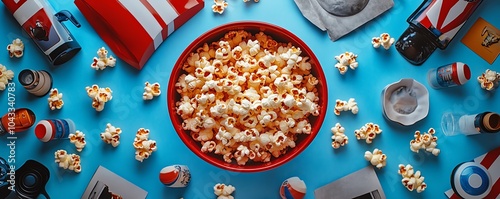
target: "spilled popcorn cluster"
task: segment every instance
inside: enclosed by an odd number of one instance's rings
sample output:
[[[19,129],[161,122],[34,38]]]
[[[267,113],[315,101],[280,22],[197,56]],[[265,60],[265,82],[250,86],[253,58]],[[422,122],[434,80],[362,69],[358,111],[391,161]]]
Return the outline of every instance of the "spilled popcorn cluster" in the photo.
[[[150,133],[149,129],[140,128],[137,132],[134,140],[133,145],[136,151],[135,154],[135,159],[141,162],[145,159],[147,159],[153,152],[157,150],[156,141],[154,140],[149,140],[149,133]]]
[[[221,14],[224,12],[225,8],[227,8],[228,4],[225,0],[214,0],[214,5],[212,5],[212,8],[213,12]]]
[[[402,181],[401,181],[404,186],[410,191],[416,190],[418,194],[425,190],[427,186],[425,182],[424,181],[424,177],[422,176],[420,170],[415,172],[413,166],[409,164],[405,165],[401,164],[399,166],[398,174],[399,174],[403,177]]]
[[[479,83],[481,87],[482,88],[489,91],[493,90],[497,87],[498,87],[500,80],[500,73],[487,69],[482,75],[477,78]]]
[[[0,91],[6,90],[5,89],[9,81],[13,79],[14,75],[13,71],[7,69],[4,65],[0,64]]]
[[[213,188],[214,189],[214,193],[217,197],[217,199],[234,199],[234,198],[231,194],[235,191],[235,187],[231,185],[226,185],[221,183],[217,183]]]
[[[354,98],[350,98],[348,101],[344,101],[337,99],[336,102],[334,110],[335,115],[340,115],[341,111],[350,111],[354,114],[357,114],[359,111],[359,107],[358,109],[357,103]]]
[[[436,148],[437,144],[437,140],[438,138],[434,135],[436,131],[432,128],[428,129],[428,133],[424,132],[422,135],[420,131],[416,131],[414,135],[414,139],[410,141],[410,148],[412,152],[418,153],[420,149],[422,149],[433,154],[433,155],[438,156],[440,152],[440,150]]]
[[[180,76],[175,84],[176,90],[180,95],[180,100],[176,102],[176,112],[183,120],[182,126],[184,130],[188,131],[194,140],[201,142],[203,152],[209,152],[221,155],[225,162],[231,163],[235,160],[238,165],[245,165],[248,161],[259,162],[269,162],[274,155],[275,159],[285,153],[287,149],[295,147],[295,142],[299,135],[311,133],[312,127],[308,116],[318,116],[320,112],[318,92],[316,87],[318,83],[318,79],[310,73],[311,67],[307,57],[301,57],[302,51],[288,43],[279,43],[267,35],[261,32],[254,35],[243,30],[227,32],[220,41],[205,44],[190,55],[182,67],[187,73]]]
[[[112,56],[110,55],[108,58],[108,51],[103,47],[101,47],[97,52],[98,57],[94,57],[92,62],[91,67],[96,70],[103,70],[107,67],[114,67],[116,63],[116,59]]]
[[[122,130],[121,129],[114,126],[109,123],[107,123],[105,131],[100,134],[101,139],[107,144],[111,144],[113,147],[117,147],[120,143],[120,135],[122,132]]]
[[[109,87],[103,88],[101,88],[97,85],[95,84],[89,87],[89,85],[85,88],[89,97],[92,98],[92,107],[97,111],[101,111],[104,109],[105,103],[111,100],[112,98],[112,91]]]
[[[372,123],[368,123],[364,125],[364,126],[357,130],[355,130],[355,135],[357,139],[357,140],[364,139],[365,139],[367,144],[371,144],[376,135],[381,133],[382,131],[377,124]]]
[[[334,149],[338,149],[341,146],[348,144],[348,138],[345,134],[345,128],[341,126],[341,124],[337,122],[335,126],[331,128],[331,131],[333,134],[331,138],[332,138],[332,146]]]
[[[7,50],[9,53],[10,58],[17,57],[15,58],[19,58],[23,56],[24,52],[24,45],[21,39],[17,38],[16,39],[12,41],[12,43],[7,46]]]
[[[64,150],[57,150],[54,155],[55,157],[55,163],[58,163],[59,167],[63,168],[64,169],[68,169],[73,171],[77,173],[81,173],[80,156],[76,154],[69,154]]]
[[[59,92],[57,88],[54,88],[50,90],[48,99],[48,103],[49,107],[51,110],[60,109],[63,107],[64,103],[63,99],[62,101],[63,94]]]
[[[149,100],[153,99],[153,97],[159,96],[161,94],[160,85],[158,82],[152,84],[148,82],[145,82],[145,84],[143,96],[143,100]]]
[[[379,169],[380,169],[386,166],[386,161],[387,157],[384,153],[383,155],[383,151],[376,148],[372,151],[374,152],[366,151],[364,155],[365,160],[369,161],[371,164]]]
[[[339,70],[340,74],[344,75],[350,67],[353,71],[354,70],[358,67],[358,62],[356,61],[357,55],[356,55],[351,52],[346,52],[344,53],[334,57],[339,62],[335,64],[335,67]]]
[[[80,131],[76,130],[74,134],[69,134],[69,138],[70,142],[74,144],[76,146],[76,150],[79,152],[81,152],[85,146],[86,144],[85,138],[85,134]]]
[[[391,36],[387,33],[383,33],[379,36],[381,37],[373,37],[372,40],[372,44],[374,48],[379,48],[381,45],[384,49],[388,50],[395,41],[395,39],[390,37]]]

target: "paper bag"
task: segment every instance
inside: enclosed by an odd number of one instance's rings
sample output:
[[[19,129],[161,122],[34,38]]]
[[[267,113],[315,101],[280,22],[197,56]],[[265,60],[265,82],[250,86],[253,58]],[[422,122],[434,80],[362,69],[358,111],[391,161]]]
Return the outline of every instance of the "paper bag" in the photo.
[[[104,1],[100,0],[75,0],[75,4],[98,34],[106,43],[116,56],[138,69],[142,68],[153,53],[166,38],[203,8],[204,4],[204,0],[108,0]]]

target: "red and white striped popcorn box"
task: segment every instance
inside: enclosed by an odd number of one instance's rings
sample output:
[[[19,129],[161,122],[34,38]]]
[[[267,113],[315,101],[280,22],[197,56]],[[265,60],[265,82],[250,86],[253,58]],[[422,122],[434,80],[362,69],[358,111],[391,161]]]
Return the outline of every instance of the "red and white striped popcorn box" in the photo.
[[[100,0],[75,0],[75,4],[98,34],[115,54],[118,57],[134,67],[138,69],[142,69],[146,62],[165,39],[204,7],[204,0],[108,0],[104,1]]]

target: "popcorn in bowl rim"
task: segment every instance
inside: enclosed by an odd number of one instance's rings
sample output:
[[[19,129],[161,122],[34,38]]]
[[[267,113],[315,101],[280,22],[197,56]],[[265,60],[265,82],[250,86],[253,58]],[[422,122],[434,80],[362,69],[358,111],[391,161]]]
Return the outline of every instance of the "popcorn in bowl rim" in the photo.
[[[290,43],[279,43],[262,32],[253,34],[244,30],[236,30],[227,32],[220,40],[210,43],[206,43],[190,54],[183,65],[184,74],[180,76],[175,84],[176,91],[181,97],[176,103],[176,111],[183,121],[182,126],[193,139],[202,143],[201,151],[207,153],[214,153],[221,156],[223,160],[229,163],[235,162],[239,165],[244,165],[248,162],[269,162],[272,157],[276,158],[285,153],[287,149],[295,147],[295,141],[299,134],[310,134],[312,129],[308,117],[319,115],[318,95],[316,86],[320,81],[310,72],[311,64],[308,57],[301,57],[302,51]]]

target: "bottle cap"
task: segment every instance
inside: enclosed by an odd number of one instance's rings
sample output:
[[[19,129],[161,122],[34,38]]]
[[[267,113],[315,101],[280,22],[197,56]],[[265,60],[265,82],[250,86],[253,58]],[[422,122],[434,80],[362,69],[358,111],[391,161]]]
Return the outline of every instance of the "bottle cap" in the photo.
[[[48,120],[42,120],[38,122],[35,128],[35,134],[37,138],[43,142],[47,142],[53,139],[54,134],[55,125],[54,123]]]
[[[489,132],[495,133],[500,131],[500,115],[496,113],[489,112],[484,115],[482,122],[484,126],[485,129]]]

